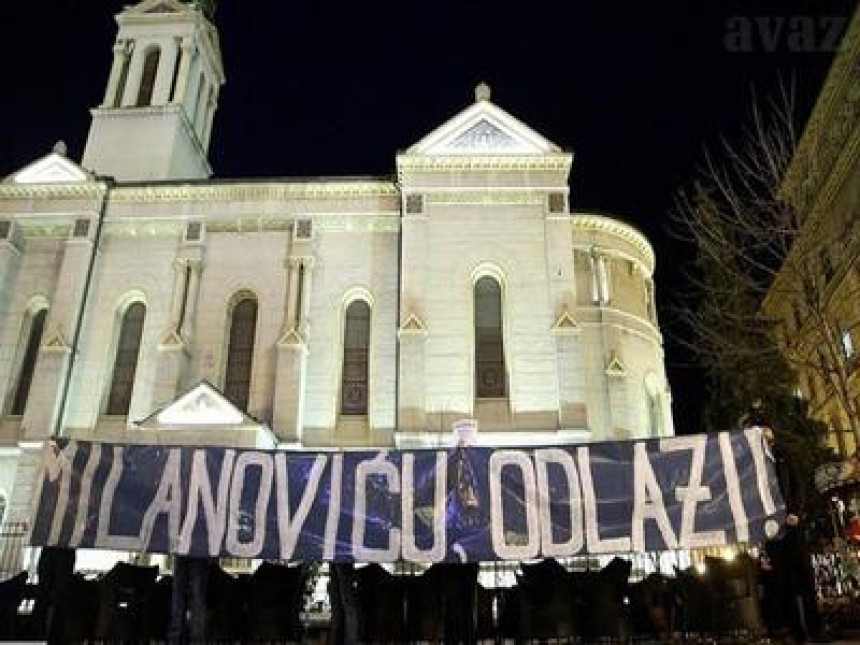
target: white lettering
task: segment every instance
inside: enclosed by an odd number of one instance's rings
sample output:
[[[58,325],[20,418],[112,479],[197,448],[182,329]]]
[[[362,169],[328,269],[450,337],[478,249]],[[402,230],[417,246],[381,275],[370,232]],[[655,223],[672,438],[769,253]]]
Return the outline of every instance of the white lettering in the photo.
[[[339,525],[342,489],[343,453],[333,455],[330,482],[327,519],[326,520],[325,537],[323,551],[323,560],[332,561],[336,555],[337,533]]]
[[[70,541],[70,547],[79,547],[87,526],[89,512],[89,500],[92,488],[92,484],[95,473],[101,461],[101,444],[93,443],[90,446],[90,451],[81,481],[74,529]]]
[[[113,450],[110,470],[102,492],[99,511],[96,542],[96,547],[121,550],[137,550],[142,548],[139,535],[114,535],[109,533],[114,494],[122,475],[124,463],[124,447],[114,445]]]
[[[398,559],[400,543],[400,530],[393,526],[388,529],[388,545],[384,548],[369,548],[364,545],[364,540],[366,525],[366,493],[368,477],[372,474],[378,474],[385,478],[389,493],[399,493],[400,487],[400,476],[394,464],[386,460],[386,452],[382,451],[374,458],[360,462],[356,468],[355,481],[355,498],[353,518],[352,541],[353,554],[356,560],[367,562],[390,562]]]
[[[309,514],[310,509],[317,495],[320,480],[328,459],[325,455],[317,455],[311,468],[301,499],[294,515],[290,517],[289,492],[289,487],[286,460],[286,454],[280,453],[275,456],[275,470],[278,526],[280,543],[280,560],[290,560],[294,551],[303,526]]]
[[[726,432],[720,432],[718,437],[729,502],[735,526],[736,540],[744,543],[749,540],[749,534],[748,521],[741,494],[739,479],[731,443],[731,436]]]
[[[226,450],[222,461],[217,490],[217,503],[213,496],[212,487],[207,466],[207,450],[194,450],[190,478],[188,489],[188,507],[182,528],[177,552],[184,554],[189,553],[192,535],[197,521],[200,504],[203,506],[208,544],[208,555],[219,556],[226,527],[227,517],[229,484],[235,457],[235,450]]]
[[[600,538],[597,503],[591,474],[589,450],[585,445],[577,449],[577,454],[584,506],[584,515],[586,531],[586,541],[589,553],[601,553],[626,552],[630,550],[630,537],[620,537],[604,540]]]
[[[427,563],[438,562],[444,559],[446,550],[445,516],[446,504],[447,456],[444,451],[437,451],[434,476],[435,482],[432,527],[433,525],[433,542],[431,547],[425,550],[419,549],[415,541],[414,474],[414,463],[415,455],[411,453],[403,453],[402,470],[402,528],[402,546],[403,558],[409,561]]]
[[[678,548],[677,540],[663,502],[662,493],[655,474],[648,459],[646,443],[638,442],[634,446],[634,489],[633,510],[631,526],[631,543],[633,551],[641,551],[645,550],[644,527],[645,519],[654,519],[660,532],[665,547],[671,549]]]
[[[584,545],[581,489],[579,483],[579,477],[573,457],[570,453],[559,448],[536,449],[534,455],[537,480],[537,493],[541,534],[541,554],[545,557],[561,557],[574,555],[580,551]],[[570,527],[570,538],[563,542],[554,542],[551,509],[552,502],[563,503],[558,500],[553,500],[549,486],[548,467],[550,463],[559,464],[563,469],[566,477],[568,490],[566,503],[568,507]]]
[[[263,548],[266,530],[266,513],[270,497],[273,477],[272,458],[266,453],[247,451],[240,454],[236,461],[230,489],[229,516],[226,543],[227,552],[236,557],[255,558]],[[242,510],[242,495],[245,486],[246,470],[253,465],[260,468],[260,476],[252,515]],[[252,539],[243,542],[240,532],[244,533],[250,523],[252,527]]]
[[[168,454],[160,482],[155,495],[143,518],[139,538],[144,550],[148,550],[155,521],[160,514],[167,514],[168,520],[168,551],[174,551],[179,539],[180,521],[182,500],[181,496],[180,473],[181,453],[179,448],[168,449]]]
[[[519,560],[531,559],[537,556],[540,546],[540,535],[538,514],[536,500],[536,488],[534,468],[527,454],[516,450],[497,450],[492,453],[489,463],[490,500],[492,545],[497,556],[502,559]],[[526,536],[518,536],[518,543],[508,543],[504,520],[503,495],[501,476],[503,470],[506,466],[518,468],[522,474],[524,490],[523,508],[526,520]]]
[[[695,532],[696,505],[700,502],[712,500],[710,487],[702,485],[702,479],[704,471],[705,455],[708,439],[707,435],[695,435],[660,440],[660,450],[665,453],[686,450],[692,450],[689,480],[686,486],[676,486],[675,491],[676,500],[682,503],[682,513],[679,537],[678,541],[681,548],[697,548],[722,545],[726,543],[725,531]]]

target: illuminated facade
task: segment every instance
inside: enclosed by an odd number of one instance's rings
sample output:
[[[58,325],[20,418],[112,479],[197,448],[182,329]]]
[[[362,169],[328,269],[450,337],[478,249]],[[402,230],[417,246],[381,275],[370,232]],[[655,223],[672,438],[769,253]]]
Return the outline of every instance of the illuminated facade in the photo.
[[[860,254],[860,82],[860,14],[859,10],[854,16],[799,143],[782,188],[785,196],[795,207],[801,219],[799,233],[763,305],[764,315],[782,322],[777,340],[799,373],[800,393],[809,400],[812,415],[829,426],[827,442],[842,458],[856,453],[860,428]]]
[[[0,183],[0,398],[2,402],[0,487],[12,500],[12,514],[24,518],[39,445],[53,433],[113,442],[200,441],[201,431],[220,444],[318,447],[443,445],[451,442],[451,423],[464,418],[477,419],[481,444],[561,443],[673,434],[670,399],[654,302],[654,252],[642,233],[614,218],[570,210],[568,181],[573,157],[492,103],[487,86],[478,86],[474,103],[396,157],[396,177],[231,181],[212,179],[206,155],[223,74],[216,31],[197,8],[171,0],[147,0],[120,13],[114,62],[102,105],[94,109],[91,132],[80,166],[58,149]],[[188,403],[191,416],[221,411],[224,423],[182,430],[182,419],[154,414],[205,380]]]

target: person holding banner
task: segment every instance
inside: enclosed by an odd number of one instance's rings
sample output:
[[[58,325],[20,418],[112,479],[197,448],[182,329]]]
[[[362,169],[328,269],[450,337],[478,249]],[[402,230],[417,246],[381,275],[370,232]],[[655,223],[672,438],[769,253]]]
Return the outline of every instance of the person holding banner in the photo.
[[[775,537],[765,543],[765,566],[769,568],[774,584],[770,587],[775,596],[772,600],[778,618],[787,622],[792,636],[802,643],[808,638],[814,642],[831,642],[824,633],[823,624],[818,608],[814,573],[801,526],[805,497],[802,485],[795,469],[783,449],[777,444],[773,422],[758,409],[753,409],[741,422],[744,427],[760,427],[769,457],[773,461],[778,483],[785,505],[785,525]]]

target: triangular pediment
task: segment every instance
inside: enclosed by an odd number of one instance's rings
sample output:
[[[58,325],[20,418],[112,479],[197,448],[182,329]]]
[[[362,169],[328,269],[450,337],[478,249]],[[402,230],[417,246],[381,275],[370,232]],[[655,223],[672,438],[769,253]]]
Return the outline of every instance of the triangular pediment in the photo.
[[[261,425],[258,421],[235,406],[216,388],[206,381],[202,381],[168,405],[139,423],[139,427],[146,429],[172,428],[170,429],[197,428],[202,426],[217,427],[244,427]]]
[[[560,148],[525,124],[488,100],[479,100],[406,150],[406,155],[439,156],[478,155],[539,155],[552,154],[561,152]]]
[[[144,1],[127,9],[127,13],[138,14],[160,14],[183,13],[188,12],[192,10],[190,5],[176,0],[144,0]]]
[[[75,163],[59,153],[53,152],[32,163],[6,178],[6,183],[29,184],[72,183],[87,182],[93,177]]]

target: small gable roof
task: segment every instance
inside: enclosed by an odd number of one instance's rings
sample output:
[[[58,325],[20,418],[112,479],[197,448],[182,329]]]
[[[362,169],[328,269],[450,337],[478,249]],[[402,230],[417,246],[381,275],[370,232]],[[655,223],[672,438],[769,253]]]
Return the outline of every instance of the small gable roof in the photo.
[[[223,393],[207,381],[202,380],[172,402],[138,423],[138,427],[155,429],[167,427],[173,428],[211,426],[232,426],[245,427],[263,425],[260,421],[238,408],[225,397]]]
[[[482,93],[479,85],[476,101],[471,105],[431,132],[406,150],[405,155],[437,156],[478,155],[542,155],[563,153],[561,148],[541,135],[530,127],[490,101],[486,93]]]
[[[94,177],[78,165],[63,155],[57,152],[53,152],[33,162],[4,179],[4,183],[27,184],[72,183],[79,183],[91,181]]]

